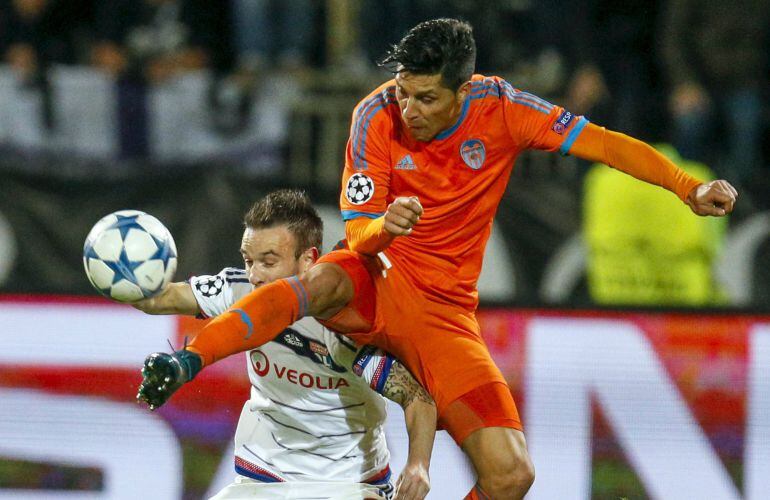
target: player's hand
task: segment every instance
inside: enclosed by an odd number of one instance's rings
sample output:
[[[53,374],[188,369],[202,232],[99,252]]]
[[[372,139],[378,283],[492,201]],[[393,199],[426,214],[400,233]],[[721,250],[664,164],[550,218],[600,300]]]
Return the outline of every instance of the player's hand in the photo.
[[[172,354],[162,353],[152,353],[146,359],[141,372],[143,377],[137,395],[137,401],[146,403],[151,411],[163,405],[184,383],[193,379],[200,369],[202,364],[199,356],[191,351],[183,350]]]
[[[413,226],[418,222],[420,217],[423,213],[423,209],[417,197],[414,196],[410,197],[400,197],[395,199],[388,207],[384,219],[384,229],[393,236],[400,236],[409,235],[412,231]]]
[[[724,180],[717,180],[701,184],[692,189],[685,201],[695,214],[703,216],[711,215],[714,216],[723,216],[732,212],[733,208],[738,196],[737,190],[728,182]]]
[[[401,473],[396,483],[396,488],[394,500],[421,500],[425,498],[430,489],[430,484],[428,470],[428,465],[420,463],[414,464],[408,462]]]

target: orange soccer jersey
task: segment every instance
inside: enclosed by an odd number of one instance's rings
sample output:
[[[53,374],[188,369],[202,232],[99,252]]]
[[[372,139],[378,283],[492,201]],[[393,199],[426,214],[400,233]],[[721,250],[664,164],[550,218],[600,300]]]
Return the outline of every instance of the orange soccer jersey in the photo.
[[[379,219],[397,196],[417,196],[425,211],[409,237],[384,238],[386,256],[392,265],[385,278],[372,273],[373,287],[376,292],[376,317],[368,334],[354,335],[361,342],[373,342],[390,351],[405,363],[436,400],[441,421],[459,442],[477,427],[502,425],[521,428],[517,411],[510,397],[496,409],[477,407],[488,384],[505,384],[505,379],[494,364],[481,338],[474,312],[478,301],[476,284],[492,222],[518,153],[529,148],[568,151],[588,121],[533,95],[517,90],[501,78],[476,75],[457,122],[429,142],[416,142],[403,127],[395,94],[395,81],[384,83],[355,108],[348,146],[341,199],[342,214],[345,221]],[[359,288],[367,287],[365,278],[352,257],[328,255],[320,260],[344,266]],[[348,236],[356,242],[355,225],[348,222]],[[340,324],[333,317],[327,325],[344,330],[344,320]],[[381,223],[369,227],[381,231]]]
[[[411,274],[414,281],[422,291],[472,310],[477,306],[476,284],[481,268],[485,245],[491,230],[493,218],[518,154],[525,149],[532,148],[567,152],[586,124],[586,120],[531,94],[517,90],[500,78],[474,75],[472,88],[456,124],[427,143],[414,141],[402,125],[393,80],[381,85],[355,108],[347,151],[341,198],[342,215],[345,221],[361,217],[377,218],[384,214],[388,204],[400,196],[417,196],[425,211],[409,237],[395,239],[386,252],[394,265]]]
[[[476,426],[502,425],[520,428],[514,403],[500,405],[500,409],[473,408],[480,420],[475,425],[456,401],[477,401],[485,384],[505,381],[484,346],[474,314],[478,301],[476,285],[493,219],[518,154],[527,148],[568,153],[572,151],[587,159],[601,160],[639,178],[667,187],[684,199],[696,182],[644,143],[590,124],[587,120],[531,94],[517,90],[501,78],[475,75],[457,122],[428,142],[415,141],[405,129],[401,117],[393,80],[382,85],[361,102],[354,111],[342,183],[341,208],[351,249],[371,255],[382,250],[392,265],[386,277],[370,273],[376,295],[376,316],[368,333],[355,335],[359,341],[376,343],[401,359],[435,398],[441,420],[459,443]],[[393,238],[384,233],[382,218],[390,202],[401,196],[417,196],[425,210],[409,236]],[[342,265],[360,289],[368,286],[360,264],[351,256],[329,255],[320,260]],[[345,331],[344,318],[347,311],[327,324]],[[348,308],[358,309],[354,301]]]

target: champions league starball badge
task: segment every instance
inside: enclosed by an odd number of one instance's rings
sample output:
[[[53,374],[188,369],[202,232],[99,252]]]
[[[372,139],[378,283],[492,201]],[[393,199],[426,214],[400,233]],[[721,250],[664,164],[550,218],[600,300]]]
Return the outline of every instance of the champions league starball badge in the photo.
[[[365,203],[373,197],[375,187],[372,179],[366,175],[361,173],[355,173],[348,180],[345,190],[346,199],[351,203],[355,205],[360,205]]]

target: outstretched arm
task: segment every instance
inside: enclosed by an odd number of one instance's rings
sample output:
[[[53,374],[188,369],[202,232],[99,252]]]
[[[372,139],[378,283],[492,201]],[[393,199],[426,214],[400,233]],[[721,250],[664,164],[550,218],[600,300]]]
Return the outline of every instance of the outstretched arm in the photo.
[[[131,304],[134,308],[149,314],[172,314],[195,315],[199,314],[200,310],[189,283],[185,282],[176,282],[170,284],[165,288],[156,296],[138,301]]]
[[[604,128],[588,123],[570,148],[570,154],[589,161],[604,163],[636,178],[665,188],[673,192],[698,215],[722,216],[732,212],[737,196],[737,191],[725,180],[713,181],[705,184],[690,176],[663,155],[647,144],[643,142],[620,133],[609,131]]]
[[[427,494],[430,488],[429,479],[429,466],[435,435],[437,416],[437,411],[434,401],[424,388],[418,383],[407,369],[400,362],[394,361],[382,392],[385,397],[397,403],[403,408],[409,439],[409,451],[406,464],[396,484],[396,499],[423,499]]]

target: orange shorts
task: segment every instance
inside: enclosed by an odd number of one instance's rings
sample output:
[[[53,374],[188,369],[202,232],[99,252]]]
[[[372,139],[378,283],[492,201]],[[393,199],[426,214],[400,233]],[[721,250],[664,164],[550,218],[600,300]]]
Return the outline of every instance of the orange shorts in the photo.
[[[318,262],[335,264],[341,267],[353,281],[354,299],[338,314],[322,323],[334,330],[347,335],[359,344],[374,344],[396,356],[431,394],[436,402],[440,425],[448,431],[458,443],[478,428],[502,426],[521,429],[519,416],[504,378],[494,363],[482,338],[474,313],[462,307],[435,299],[420,291],[396,265],[388,270],[386,277],[382,274],[377,260],[348,250],[337,250],[322,256]]]

